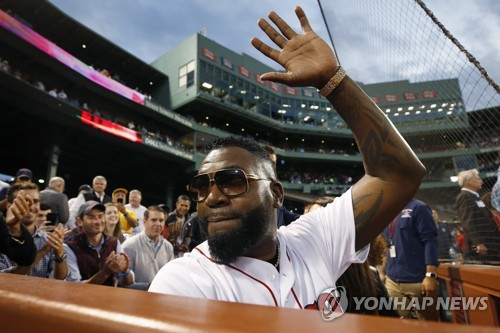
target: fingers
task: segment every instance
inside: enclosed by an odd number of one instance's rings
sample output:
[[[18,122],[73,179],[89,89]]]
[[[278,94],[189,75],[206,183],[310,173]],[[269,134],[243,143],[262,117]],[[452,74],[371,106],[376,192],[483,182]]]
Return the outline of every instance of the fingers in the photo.
[[[278,59],[280,52],[275,49],[272,48],[263,42],[258,38],[254,37],[251,41],[252,45],[263,54],[271,59],[275,61],[278,61]]]
[[[50,246],[52,248],[56,250],[61,250],[63,247],[63,241],[56,236],[52,233],[48,234],[47,235],[47,242]]]
[[[268,72],[261,75],[261,79],[263,80],[267,80],[280,83],[287,84],[290,82],[290,75],[289,73],[279,72]]]
[[[129,257],[126,252],[121,252],[120,255],[122,256],[127,260],[129,260]]]
[[[48,233],[47,236],[47,241],[52,248],[59,251],[63,249],[64,240],[64,236],[63,229],[61,225],[58,225],[54,230],[52,233]]]
[[[281,32],[287,39],[291,39],[295,36],[297,35],[295,31],[277,14],[273,11],[271,12],[270,12],[268,16],[273,23],[278,27]]]
[[[258,22],[259,27],[263,30],[266,34],[275,44],[281,48],[282,48],[286,45],[287,41],[284,37],[273,28],[266,20],[261,18]]]
[[[112,260],[115,256],[115,251],[112,251],[106,259],[106,263]]]
[[[299,6],[298,5],[295,9],[295,12],[300,22],[302,28],[304,32],[308,32],[313,31],[313,30],[310,25],[306,15],[302,8]]]
[[[12,207],[11,205],[12,212],[16,218],[17,219],[19,220],[23,218],[28,215],[31,206],[34,205],[33,199],[28,195],[24,195],[24,191],[21,190],[16,197],[13,202]]]
[[[55,227],[50,225],[46,226],[48,225],[44,225],[40,227],[40,231],[41,230],[47,233],[48,233],[52,232],[55,228]]]

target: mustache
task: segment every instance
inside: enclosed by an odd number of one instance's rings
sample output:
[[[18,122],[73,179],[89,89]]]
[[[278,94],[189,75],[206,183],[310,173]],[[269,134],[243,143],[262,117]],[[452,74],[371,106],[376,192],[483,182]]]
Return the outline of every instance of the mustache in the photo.
[[[240,216],[241,215],[232,210],[221,210],[219,211],[211,212],[206,215],[202,217],[198,215],[200,219],[202,222],[206,222],[210,219],[227,218],[232,218]]]

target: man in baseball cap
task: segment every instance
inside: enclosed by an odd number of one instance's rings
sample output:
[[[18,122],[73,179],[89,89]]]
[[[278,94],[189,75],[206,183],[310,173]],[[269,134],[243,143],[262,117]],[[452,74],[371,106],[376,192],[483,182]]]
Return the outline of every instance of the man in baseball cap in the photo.
[[[115,237],[108,237],[103,233],[105,225],[104,219],[105,207],[102,203],[95,201],[88,201],[80,206],[77,217],[77,222],[81,229],[78,235],[72,238],[65,244],[65,248],[67,256],[67,265],[69,273],[67,279],[69,281],[88,283],[112,286],[117,282],[122,285],[130,285],[133,281],[133,274],[130,274],[130,260],[128,256],[121,251],[121,245]]]
[[[86,215],[91,215],[92,211],[95,210],[99,211],[103,213],[105,212],[105,206],[102,204],[98,202],[94,201],[88,201],[81,205],[80,207],[77,215],[81,220]]]
[[[32,172],[30,169],[24,168],[20,168],[16,173],[16,181],[31,181],[33,177]]]

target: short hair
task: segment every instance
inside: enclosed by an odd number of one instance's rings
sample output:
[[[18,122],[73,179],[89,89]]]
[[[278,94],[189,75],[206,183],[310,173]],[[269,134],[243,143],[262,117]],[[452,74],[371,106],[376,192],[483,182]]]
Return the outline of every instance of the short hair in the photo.
[[[34,190],[39,191],[39,188],[37,184],[30,182],[16,182],[8,189],[7,196],[7,201],[11,204],[13,203],[14,199],[21,190]]]
[[[60,184],[64,185],[65,184],[65,180],[61,177],[59,177],[55,176],[57,177],[52,177],[49,181],[49,185],[50,187],[59,185]]]
[[[276,154],[275,149],[271,146],[267,145],[263,147],[265,151],[266,150],[268,154],[269,155],[274,154],[274,155]]]
[[[187,201],[191,202],[191,200],[189,196],[182,194],[183,195],[179,195],[176,202],[179,203],[177,202],[183,201]]]
[[[252,154],[256,157],[261,161],[268,163],[272,167],[269,169],[275,178],[276,176],[276,170],[274,164],[270,159],[268,150],[260,145],[253,139],[236,135],[231,136],[219,138],[213,141],[209,146],[209,151],[230,147],[238,147],[246,150]]]
[[[97,180],[102,180],[107,183],[107,181],[105,177],[100,175],[96,176],[95,176],[92,182],[93,185]]]
[[[129,196],[133,194],[136,194],[142,197],[142,195],[141,191],[137,190],[138,189],[134,189],[129,192]]]
[[[458,174],[458,183],[460,187],[462,187],[466,185],[473,176],[475,176],[479,175],[479,173],[477,169],[472,169],[468,170],[462,171]]]
[[[148,220],[149,218],[150,212],[161,212],[164,216],[165,220],[166,218],[166,214],[164,210],[160,207],[156,205],[152,205],[148,207],[144,213],[144,221]]]

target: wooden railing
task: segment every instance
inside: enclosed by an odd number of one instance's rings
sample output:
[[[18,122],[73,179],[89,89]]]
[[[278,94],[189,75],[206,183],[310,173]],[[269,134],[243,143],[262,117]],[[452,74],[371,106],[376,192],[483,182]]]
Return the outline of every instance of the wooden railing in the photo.
[[[446,283],[446,287],[449,297],[459,297],[472,298],[487,297],[487,309],[478,310],[480,309],[466,311],[462,310],[457,310],[451,311],[453,322],[467,324],[493,326],[500,327],[500,266],[478,265],[463,265],[441,264],[438,269],[438,273],[441,280]]]
[[[444,323],[424,322],[381,317],[346,314],[330,322],[323,321],[318,311],[310,310],[298,310],[187,298],[156,294],[142,291],[90,285],[7,274],[0,274],[0,332],[62,332],[66,333],[111,332],[218,332],[342,332],[427,333],[448,332],[452,333],[475,332],[489,333],[499,331],[491,327],[471,326]]]

